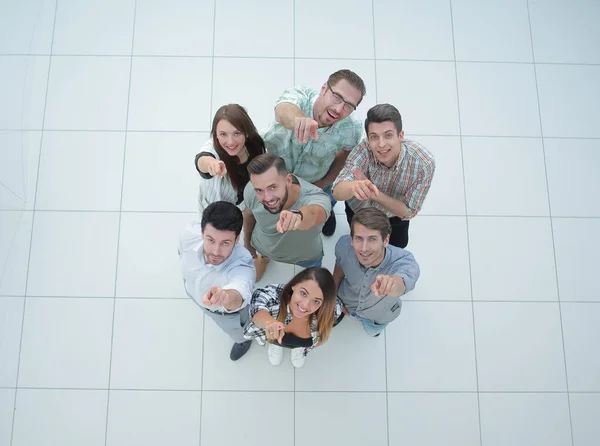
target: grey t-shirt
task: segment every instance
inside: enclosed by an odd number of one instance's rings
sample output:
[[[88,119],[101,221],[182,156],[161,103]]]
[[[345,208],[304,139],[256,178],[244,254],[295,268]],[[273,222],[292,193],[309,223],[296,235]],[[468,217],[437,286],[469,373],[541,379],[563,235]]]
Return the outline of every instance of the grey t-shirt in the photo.
[[[372,293],[370,288],[379,274],[402,277],[406,289],[405,293],[411,291],[415,286],[420,274],[420,269],[414,257],[409,251],[393,246],[387,245],[384,260],[375,268],[365,268],[359,262],[351,243],[350,234],[340,237],[335,247],[336,265],[340,266],[344,273],[344,277],[338,289],[338,296],[350,312],[356,312],[358,316],[382,324],[390,322],[400,315],[401,307],[401,301],[399,297],[379,297]]]
[[[258,200],[251,182],[246,185],[244,192],[244,201],[246,206],[253,214],[256,220],[256,224],[252,233],[251,244],[260,254],[280,262],[294,264],[306,261],[315,260],[323,256],[323,246],[320,234],[323,225],[318,225],[306,230],[289,231],[282,234],[276,231],[276,226],[281,214],[270,214]],[[324,208],[328,218],[331,211],[331,203],[329,197],[319,188],[299,178],[294,177],[294,182],[300,185],[300,194],[295,203],[289,210],[298,210],[301,206],[312,205],[318,205]]]

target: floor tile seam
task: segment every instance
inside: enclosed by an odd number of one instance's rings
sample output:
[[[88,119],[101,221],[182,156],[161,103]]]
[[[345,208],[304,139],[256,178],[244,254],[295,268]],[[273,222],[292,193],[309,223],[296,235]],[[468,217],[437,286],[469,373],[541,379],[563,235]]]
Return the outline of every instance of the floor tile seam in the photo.
[[[558,300],[558,309],[561,337],[561,344],[563,356],[563,363],[565,378],[565,384],[567,392],[567,397],[571,443],[575,445],[571,404],[569,389],[568,369],[567,364],[563,317],[562,312],[558,265],[556,255],[556,248],[554,227],[552,218],[550,220],[550,231],[551,235],[555,277],[555,283]],[[542,140],[541,139],[546,185],[547,203],[550,216],[552,217],[552,202],[551,202],[545,142],[543,138],[544,131],[538,79],[536,61],[535,46],[533,40],[533,30],[531,22],[531,9],[529,0],[526,1],[527,8],[529,32],[530,36],[533,62],[533,69],[535,84],[539,123]]]
[[[39,183],[39,176],[42,152],[42,148],[47,110],[48,95],[50,84],[50,77],[52,65],[52,51],[54,44],[56,25],[56,20],[58,4],[58,0],[56,0],[55,4],[53,22],[52,34],[50,46],[50,54],[48,57],[48,62],[45,93],[44,94],[44,105],[42,119],[42,126],[40,134],[38,161],[36,176],[36,184],[33,199],[34,202],[33,207],[35,208]],[[34,209],[32,213],[31,228],[29,236],[29,246],[27,260],[27,270],[25,280],[25,285],[23,305],[23,312],[21,320],[21,325],[16,375],[16,385],[18,386],[19,380],[24,333],[25,325],[25,319],[27,307],[27,294],[30,270],[34,227],[36,214]],[[15,391],[11,424],[10,437],[10,446],[13,444],[15,427],[17,396],[18,391]]]
[[[134,6],[132,27],[131,46],[129,57],[129,72],[126,113],[125,118],[125,132],[123,144],[123,157],[121,169],[121,179],[120,198],[117,228],[118,226],[115,257],[115,270],[113,294],[113,302],[111,326],[110,351],[109,356],[108,381],[105,421],[104,444],[107,446],[109,429],[110,406],[111,402],[110,398],[111,394],[112,366],[115,339],[114,339],[116,320],[116,311],[118,282],[119,258],[120,244],[121,238],[123,201],[127,152],[128,132],[131,96],[131,92],[133,65],[133,54],[135,42],[137,10],[137,0],[134,0]]]

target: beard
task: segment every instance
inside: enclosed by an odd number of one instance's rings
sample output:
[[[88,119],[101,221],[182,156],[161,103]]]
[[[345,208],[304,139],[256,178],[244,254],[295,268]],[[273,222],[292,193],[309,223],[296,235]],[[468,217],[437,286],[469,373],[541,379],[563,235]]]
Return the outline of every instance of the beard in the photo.
[[[281,212],[287,202],[289,193],[287,187],[286,190],[284,197],[280,200],[280,205],[274,210],[272,210],[266,206],[263,202],[263,206],[269,213],[273,214],[277,214]]]

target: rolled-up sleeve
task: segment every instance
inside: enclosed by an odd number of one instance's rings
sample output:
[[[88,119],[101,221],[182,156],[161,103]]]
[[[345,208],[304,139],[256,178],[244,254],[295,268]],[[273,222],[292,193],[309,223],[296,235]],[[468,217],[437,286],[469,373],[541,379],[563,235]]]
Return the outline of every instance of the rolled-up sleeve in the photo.
[[[242,304],[239,308],[226,312],[235,312],[249,304],[252,297],[252,291],[254,287],[256,275],[255,269],[248,265],[239,265],[231,270],[229,274],[233,279],[222,288],[226,290],[235,290],[240,294],[243,300]]]
[[[425,170],[422,176],[406,193],[406,203],[408,208],[407,218],[413,218],[420,210],[431,186],[435,168],[433,164]]]
[[[405,251],[403,256],[394,262],[394,271],[390,275],[402,277],[406,289],[405,294],[413,290],[420,275],[420,268],[411,252]]]
[[[276,107],[282,103],[290,103],[295,105],[302,109],[305,105],[306,101],[310,101],[310,89],[300,86],[295,86],[285,90],[282,94],[277,100],[275,106]]]
[[[271,309],[279,303],[279,296],[278,287],[272,285],[268,285],[264,287],[258,288],[253,292],[249,307],[250,317],[251,318],[259,311],[266,311],[271,315]],[[281,285],[280,289],[284,287]]]

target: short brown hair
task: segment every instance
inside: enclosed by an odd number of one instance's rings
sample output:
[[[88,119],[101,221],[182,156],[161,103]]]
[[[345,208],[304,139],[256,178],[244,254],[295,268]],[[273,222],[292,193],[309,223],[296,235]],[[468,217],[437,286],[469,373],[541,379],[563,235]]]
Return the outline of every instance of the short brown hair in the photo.
[[[353,239],[354,233],[354,225],[358,223],[366,227],[366,228],[379,231],[383,241],[389,235],[391,234],[391,225],[388,217],[381,211],[375,208],[364,208],[355,213],[351,221],[351,236]]]
[[[329,76],[328,81],[329,85],[334,86],[341,80],[345,80],[353,87],[360,91],[361,97],[357,105],[361,102],[363,98],[366,94],[366,87],[363,80],[357,74],[350,70],[346,69],[342,69],[337,71]]]
[[[289,173],[286,167],[285,162],[282,158],[271,153],[266,153],[257,156],[249,163],[247,169],[249,174],[259,175],[264,173],[270,169],[270,168],[275,167],[279,175],[285,176]]]
[[[401,115],[397,108],[389,104],[378,104],[368,110],[365,122],[365,132],[368,136],[370,123],[382,123],[388,121],[392,122],[396,128],[399,134],[403,128]]]

